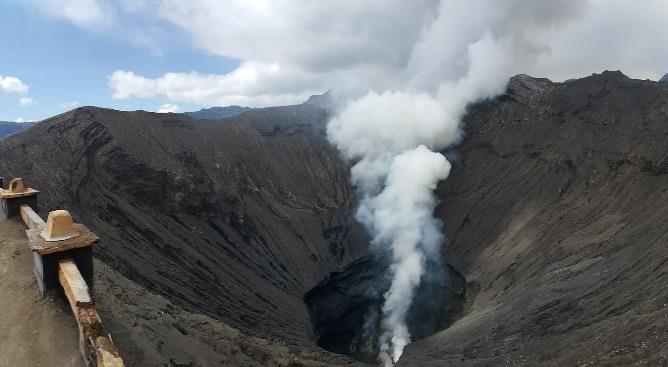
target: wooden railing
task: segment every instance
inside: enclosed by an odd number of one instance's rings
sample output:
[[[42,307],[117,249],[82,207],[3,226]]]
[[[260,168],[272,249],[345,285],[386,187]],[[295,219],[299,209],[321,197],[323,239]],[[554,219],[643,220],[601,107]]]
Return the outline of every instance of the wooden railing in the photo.
[[[20,209],[20,214],[23,221],[29,229],[36,229],[43,226],[46,226],[46,224],[40,216],[36,214],[30,206],[26,204],[21,204]]]
[[[92,263],[92,245],[99,241],[98,237],[81,224],[73,224],[67,217],[69,213],[61,211],[51,212],[47,223],[30,207],[37,204],[36,197],[39,192],[33,189],[25,188],[22,181],[14,179],[6,191],[0,182],[0,199],[2,203],[1,218],[8,219],[19,214],[28,229],[26,231],[34,260],[34,270],[42,297],[57,287],[62,287],[63,293],[67,299],[78,324],[80,350],[87,367],[124,367],[124,363],[110,335],[105,333],[100,317],[96,310],[89,286],[93,283]],[[58,225],[69,225],[69,235],[62,238],[48,235],[58,229]],[[58,212],[58,216],[50,215]]]

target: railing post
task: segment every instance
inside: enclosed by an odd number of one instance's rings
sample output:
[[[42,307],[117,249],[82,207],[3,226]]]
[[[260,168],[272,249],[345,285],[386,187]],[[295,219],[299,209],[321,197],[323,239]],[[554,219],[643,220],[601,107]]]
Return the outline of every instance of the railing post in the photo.
[[[34,228],[28,228],[26,232],[35,261],[34,266],[34,271],[41,294],[45,296],[48,292],[59,290],[58,273],[58,263],[60,259],[67,258],[73,259],[86,282],[91,289],[93,285],[93,270],[92,245],[99,242],[99,238],[84,225],[73,222],[69,213],[63,210],[58,210],[50,213],[45,225],[39,225]]]
[[[33,209],[38,210],[37,196],[40,192],[34,189],[26,187],[22,178],[16,178],[11,180],[8,189],[0,188],[0,220],[5,220],[11,218],[20,214],[20,207],[22,204],[26,204],[32,207]]]
[[[90,291],[93,284],[93,272],[92,245],[100,239],[85,226],[73,222],[69,212],[62,210],[52,211],[45,223],[28,205],[22,205],[21,216],[28,227],[26,231],[35,260],[35,273],[42,295],[55,290],[61,286],[77,321],[79,331],[80,349],[87,367],[123,367],[124,363],[111,339],[105,335],[100,318],[96,310]]]
[[[110,336],[105,335],[100,318],[96,310],[90,291],[93,285],[93,268],[92,245],[99,242],[99,238],[84,225],[74,223],[69,212],[62,209],[50,212],[46,222],[33,210],[37,204],[37,195],[39,191],[26,187],[22,179],[13,179],[7,189],[2,188],[4,179],[0,176],[0,198],[2,205],[0,212],[0,220],[10,218],[19,215],[28,228],[26,232],[33,255],[34,263],[34,272],[42,298],[49,292],[56,291],[61,286],[78,324],[81,354],[87,367],[124,367],[124,363]]]

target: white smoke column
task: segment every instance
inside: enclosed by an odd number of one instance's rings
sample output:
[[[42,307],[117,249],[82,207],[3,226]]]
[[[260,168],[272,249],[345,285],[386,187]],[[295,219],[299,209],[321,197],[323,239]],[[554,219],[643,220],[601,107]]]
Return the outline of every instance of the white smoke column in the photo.
[[[390,288],[385,295],[386,299],[382,309],[384,317],[383,324],[383,333],[380,339],[380,357],[386,365],[391,364],[390,357],[396,361],[400,356],[403,349],[410,341],[410,335],[404,319],[425,268],[425,259],[430,256],[439,256],[437,249],[441,240],[440,225],[432,216],[436,201],[432,192],[439,181],[447,178],[451,167],[443,155],[435,153],[421,145],[394,158],[382,193],[370,200],[368,205],[372,206],[372,222],[377,240],[389,243],[392,249],[392,270],[393,276]]]
[[[391,265],[391,287],[386,293],[383,307],[382,334],[379,341],[380,349],[379,357],[387,367],[400,358],[404,347],[411,341],[405,319],[425,269],[425,259],[440,256],[438,249],[442,240],[440,223],[431,216],[437,201],[432,193],[438,182],[448,177],[451,165],[444,156],[429,149],[445,147],[461,139],[457,116],[449,116],[438,101],[425,94],[409,94],[397,92],[387,92],[383,94],[372,93],[353,102],[336,118],[332,120],[328,128],[331,140],[342,142],[338,146],[347,158],[359,160],[352,170],[353,183],[364,193],[358,212],[358,219],[365,224],[374,236],[373,242],[377,252],[390,251]]]
[[[440,86],[439,95],[448,97],[441,101],[427,94],[414,94],[399,92],[371,93],[349,104],[328,126],[328,134],[346,158],[358,160],[351,170],[353,183],[362,191],[363,197],[358,210],[358,219],[367,226],[374,237],[373,242],[377,252],[390,251],[392,280],[390,288],[386,293],[383,308],[382,332],[379,340],[380,358],[387,367],[399,359],[405,346],[411,341],[405,319],[425,269],[425,259],[440,256],[439,249],[442,239],[440,222],[431,216],[437,201],[432,192],[440,180],[447,178],[451,166],[443,155],[429,149],[442,149],[461,140],[459,121],[467,104],[477,98],[489,96],[502,91],[504,83],[480,84],[477,80],[488,77],[485,72],[496,73],[498,68],[490,68],[478,71],[479,63],[489,56],[488,48],[475,44],[470,49],[474,59],[470,69],[478,72],[473,76],[467,76],[451,84]],[[500,52],[493,55],[502,67],[504,54]]]
[[[406,317],[426,268],[425,261],[441,256],[439,250],[442,239],[441,222],[431,217],[437,201],[432,192],[439,182],[449,176],[450,164],[444,156],[433,150],[441,150],[459,142],[462,137],[460,122],[469,104],[482,99],[491,98],[503,92],[508,78],[537,59],[546,50],[531,39],[542,31],[555,27],[564,19],[570,19],[583,3],[575,0],[556,2],[541,0],[529,2],[514,0],[473,0],[467,1],[441,0],[438,16],[427,25],[407,58],[404,89],[400,91],[371,92],[360,98],[350,101],[328,124],[328,136],[346,159],[356,162],[351,171],[352,181],[362,195],[357,217],[373,235],[372,248],[377,254],[389,255],[391,286],[385,294],[379,342],[379,357],[386,367],[397,362],[411,339]]]

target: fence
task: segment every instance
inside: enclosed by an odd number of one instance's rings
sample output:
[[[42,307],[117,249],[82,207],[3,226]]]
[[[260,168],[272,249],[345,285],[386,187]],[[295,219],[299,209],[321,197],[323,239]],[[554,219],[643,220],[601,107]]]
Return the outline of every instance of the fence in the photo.
[[[36,213],[38,191],[26,186],[21,178],[12,179],[8,188],[4,190],[4,180],[0,176],[0,220],[6,220],[19,215],[27,227],[26,233],[33,256],[34,272],[41,297],[54,293],[60,293],[60,288],[69,303],[78,325],[80,350],[87,367],[124,367],[124,363],[110,335],[104,331],[100,317],[96,310],[91,291],[93,284],[93,269],[92,248],[100,239],[84,225],[74,223],[69,213],[64,210],[51,211],[46,222]]]

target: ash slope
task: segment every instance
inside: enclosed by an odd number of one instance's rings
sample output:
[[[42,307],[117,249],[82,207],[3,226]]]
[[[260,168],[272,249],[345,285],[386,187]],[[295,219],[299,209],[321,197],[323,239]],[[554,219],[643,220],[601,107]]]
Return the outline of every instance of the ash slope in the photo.
[[[365,258],[367,245],[358,227],[351,222],[354,204],[346,167],[322,136],[327,113],[311,105],[255,110],[223,121],[192,121],[181,116],[84,108],[50,119],[0,142],[0,172],[6,176],[23,176],[43,191],[43,210],[66,207],[104,238],[95,255],[106,265],[98,266],[98,279],[102,285],[101,310],[113,316],[113,334],[128,328],[128,336],[149,342],[120,346],[141,365],[216,365],[238,351],[218,346],[207,325],[222,321],[252,336],[304,347],[309,358],[328,364],[349,363],[318,350],[303,295],[331,274]],[[455,154],[453,175],[436,190],[443,203],[435,211],[444,221],[447,240],[443,259],[467,280],[464,308],[453,324],[437,334],[407,346],[400,366],[581,365],[659,365],[666,363],[668,339],[666,277],[668,270],[668,89],[665,84],[628,79],[620,73],[609,72],[563,84],[521,76],[513,78],[505,95],[471,107],[466,119],[467,137]],[[250,365],[287,365],[258,350],[244,359]],[[145,316],[154,306],[170,315]],[[145,304],[146,290],[160,299]],[[179,361],[164,359],[177,348]],[[138,317],[128,318],[126,310],[136,310]]]
[[[42,190],[40,202],[43,213],[56,208],[69,208],[77,219],[92,227],[102,237],[102,244],[95,249],[95,255],[126,278],[190,312],[202,314],[257,337],[316,348],[308,310],[302,299],[305,293],[332,272],[365,255],[366,245],[357,226],[353,223],[351,191],[348,184],[348,168],[338,159],[336,150],[328,145],[323,134],[326,111],[307,105],[252,111],[224,122],[196,121],[184,116],[136,112],[128,113],[89,107],[81,108],[45,121],[24,133],[7,137],[0,145],[0,172],[9,177],[25,177],[31,185]],[[130,299],[134,303],[141,303],[142,299]]]
[[[458,150],[461,156],[454,173],[438,191],[443,203],[436,212],[444,221],[449,243],[443,256],[463,273],[470,285],[470,307],[466,315],[444,331],[408,346],[400,366],[475,366],[668,365],[668,99],[668,89],[658,83],[629,79],[619,72],[606,72],[565,84],[521,76],[513,78],[504,97],[474,106],[466,118],[467,137]]]

